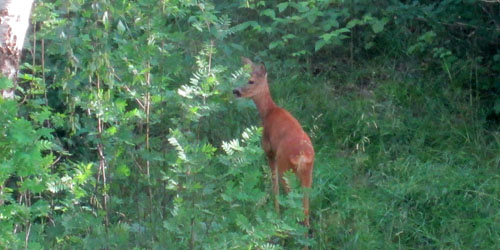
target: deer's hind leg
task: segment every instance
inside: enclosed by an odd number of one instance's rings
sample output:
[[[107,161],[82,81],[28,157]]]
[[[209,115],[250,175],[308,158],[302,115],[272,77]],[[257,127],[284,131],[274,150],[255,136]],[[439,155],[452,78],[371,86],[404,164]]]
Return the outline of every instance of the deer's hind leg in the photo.
[[[303,191],[303,206],[305,219],[304,220],[304,225],[308,227],[310,226],[309,215],[309,194],[312,184],[312,178],[313,162],[300,162],[298,166],[297,167],[297,176],[299,177]]]

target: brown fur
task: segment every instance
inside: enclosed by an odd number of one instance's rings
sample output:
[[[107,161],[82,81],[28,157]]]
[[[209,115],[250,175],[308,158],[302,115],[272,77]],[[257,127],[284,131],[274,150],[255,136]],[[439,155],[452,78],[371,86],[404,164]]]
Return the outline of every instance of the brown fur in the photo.
[[[296,174],[299,179],[304,190],[303,204],[305,217],[304,224],[308,227],[310,226],[309,217],[309,199],[308,194],[312,184],[312,175],[315,153],[309,136],[305,133],[297,120],[286,110],[277,106],[274,102],[271,97],[267,80],[267,73],[264,65],[257,65],[247,58],[242,58],[243,63],[252,67],[252,71],[249,83],[244,86],[235,89],[233,92],[236,96],[252,99],[256,105],[263,123],[263,129],[262,146],[265,152],[272,172],[273,192],[275,196],[275,209],[279,212],[278,196],[279,194],[279,185],[278,181],[281,181],[286,192],[289,192],[290,188],[283,178],[284,172],[291,170]]]

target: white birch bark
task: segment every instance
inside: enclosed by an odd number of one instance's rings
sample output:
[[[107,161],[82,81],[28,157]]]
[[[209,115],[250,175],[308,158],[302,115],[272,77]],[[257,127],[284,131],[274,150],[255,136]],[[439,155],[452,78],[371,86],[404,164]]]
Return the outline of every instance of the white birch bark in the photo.
[[[16,82],[21,52],[24,43],[26,32],[29,26],[29,18],[34,0],[0,0],[0,75],[11,79],[14,83]],[[14,95],[14,88],[9,90],[0,91],[3,98],[12,98]]]

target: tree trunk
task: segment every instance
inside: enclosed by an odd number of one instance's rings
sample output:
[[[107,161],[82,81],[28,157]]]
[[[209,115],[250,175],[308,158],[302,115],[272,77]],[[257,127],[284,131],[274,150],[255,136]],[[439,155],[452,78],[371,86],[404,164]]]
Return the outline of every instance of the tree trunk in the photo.
[[[0,76],[7,77],[15,83],[16,82],[21,52],[24,43],[26,32],[29,26],[29,19],[33,2],[35,0],[0,0]],[[13,98],[15,87],[8,90],[0,90],[0,93],[3,98]]]

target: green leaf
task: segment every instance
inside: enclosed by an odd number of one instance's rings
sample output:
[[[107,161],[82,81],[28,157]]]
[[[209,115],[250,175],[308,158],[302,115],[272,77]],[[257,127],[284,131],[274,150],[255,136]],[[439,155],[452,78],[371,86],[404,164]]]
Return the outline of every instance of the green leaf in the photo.
[[[275,17],[275,11],[271,9],[267,9],[260,12],[261,17],[262,16],[267,16],[273,19],[275,19],[276,15]]]
[[[283,12],[288,6],[289,4],[288,2],[285,2],[281,3],[277,5],[279,13]]]
[[[112,126],[108,128],[105,131],[106,136],[114,136],[112,135],[116,134],[117,130],[116,126]]]
[[[372,29],[374,33],[379,33],[383,31],[384,29],[385,24],[389,21],[388,20],[387,18],[383,18],[385,19],[377,20],[372,23]]]
[[[13,87],[14,86],[12,81],[6,77],[0,77],[0,90],[8,89]]]
[[[306,1],[301,1],[303,2],[293,3],[295,2],[290,2],[290,5],[296,9],[301,13],[303,13],[309,11],[308,2]]]
[[[252,27],[255,29],[260,29],[260,25],[255,21],[246,21],[248,22],[244,22],[233,27],[232,30],[236,32],[244,30],[249,27],[251,26]]]
[[[318,40],[315,44],[315,51],[316,51],[320,50],[323,46],[327,44],[327,42],[325,40],[321,39],[322,40]]]
[[[364,45],[364,49],[367,50],[373,47],[375,43],[372,41],[369,42]]]
[[[229,45],[233,48],[239,51],[244,51],[244,47],[239,44],[235,43],[230,43]]]
[[[49,120],[52,113],[49,111],[47,107],[43,107],[45,108],[40,112],[35,112],[31,114],[31,118],[39,124],[42,124],[44,121]]]
[[[251,227],[250,220],[249,222],[248,218],[241,214],[237,214],[236,219],[236,223],[240,228],[241,229],[245,231],[249,230]]]
[[[117,29],[120,33],[124,33],[126,31],[126,27],[125,26],[121,21],[122,20],[118,21],[117,28]]]
[[[223,193],[222,195],[221,193],[221,198],[225,201],[229,202],[233,202],[231,201],[233,200],[231,196],[228,195]]]
[[[329,33],[326,33],[320,36],[322,39],[328,42],[333,37],[339,37],[342,33],[346,33],[351,31],[347,28],[342,28],[333,31]],[[343,36],[342,39],[344,38]]]
[[[372,27],[373,32],[376,33],[381,33],[379,32],[383,31],[384,27],[384,24],[380,22],[374,22],[371,27]]]
[[[11,174],[15,172],[15,167],[11,161],[12,160],[7,160],[9,161],[1,162],[0,165],[0,183],[2,183],[10,177],[10,173]]]
[[[53,143],[51,141],[45,140],[40,140],[39,139],[38,144],[41,150],[51,150],[53,147]]]
[[[431,43],[434,39],[436,37],[436,33],[433,31],[429,31],[425,33],[420,36],[419,35],[418,41],[424,41],[428,43]]]
[[[335,30],[336,33],[338,34],[350,32],[350,29],[346,27],[347,28],[343,28]]]
[[[355,26],[358,25],[364,24],[364,22],[358,19],[353,19],[347,23],[346,28],[350,29]]]
[[[32,214],[37,217],[42,216],[46,216],[49,214],[50,210],[50,204],[45,200],[38,200],[32,205],[31,210]],[[42,249],[41,247],[40,249]]]
[[[363,24],[369,22],[374,19],[371,14],[367,14],[363,16]]]
[[[276,41],[274,41],[269,44],[269,49],[273,49],[279,46],[284,46],[284,42],[280,40]]]
[[[284,41],[287,42],[288,40],[296,38],[297,37],[293,34],[288,34],[282,37],[283,42]]]
[[[30,122],[26,120],[22,119],[21,119],[14,121],[11,127],[10,128],[10,135],[14,140],[16,142],[22,145],[27,145],[31,144],[36,140],[35,135],[35,133]]]
[[[316,20],[318,16],[315,14],[308,14],[307,16],[306,14],[306,19],[308,20],[310,24],[314,24],[314,23]]]
[[[34,193],[39,193],[45,190],[46,188],[45,183],[40,179],[26,179],[22,184],[21,188],[20,189],[21,191],[25,191],[28,190]]]
[[[4,123],[11,120],[15,119],[16,116],[18,111],[17,101],[10,99],[1,99],[0,97],[0,118]]]
[[[124,177],[128,177],[130,174],[130,168],[127,166],[123,164],[124,165],[120,165],[116,170],[116,173],[120,176]]]
[[[332,27],[337,27],[335,28],[339,27],[339,22],[335,19],[331,19],[327,21],[322,25],[322,29],[325,31],[329,31]]]

